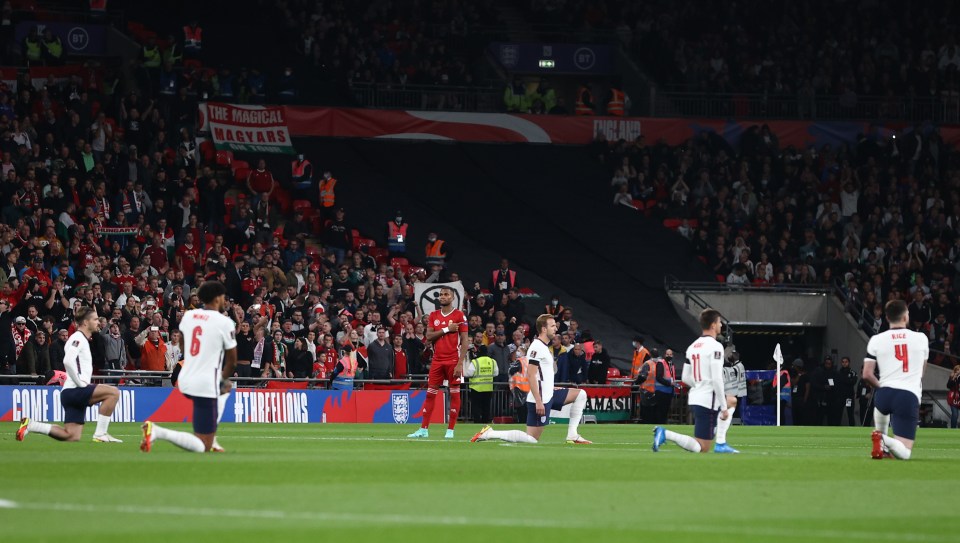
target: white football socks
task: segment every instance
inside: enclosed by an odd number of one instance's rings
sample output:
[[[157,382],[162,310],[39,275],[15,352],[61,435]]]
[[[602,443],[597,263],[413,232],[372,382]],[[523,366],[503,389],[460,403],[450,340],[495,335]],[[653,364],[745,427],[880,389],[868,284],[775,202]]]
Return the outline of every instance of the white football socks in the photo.
[[[908,448],[900,441],[894,437],[891,437],[884,434],[882,438],[883,443],[887,448],[891,454],[893,454],[896,458],[904,460],[909,460],[911,456],[912,451]]]
[[[732,423],[735,408],[726,408],[727,418],[724,420],[718,418],[717,424],[716,439],[716,444],[725,444],[727,432]]]
[[[695,438],[673,432],[669,430],[665,430],[665,437],[667,440],[675,443],[682,448],[688,451],[696,453],[701,452],[701,447],[699,442]]]
[[[163,428],[153,423],[153,436],[154,440],[160,440],[167,441],[183,449],[192,452],[197,452],[201,453],[205,451],[205,446],[202,440],[195,435],[190,433],[171,430]]]
[[[875,430],[880,432],[884,436],[888,435],[888,430],[889,426],[890,416],[882,414],[879,410],[875,408],[874,410],[874,414]]]
[[[587,396],[586,392],[582,390],[578,390],[577,396],[571,406],[568,428],[567,440],[574,440],[579,438],[578,429],[579,424],[581,421],[583,413],[587,400]]]
[[[498,439],[509,442],[522,443],[528,443],[535,444],[539,442],[536,439],[524,432],[519,430],[498,431],[490,429],[480,437],[481,440]]]
[[[94,436],[99,436],[107,434],[111,416],[109,415],[98,414],[97,423],[95,432]]]
[[[52,428],[52,424],[41,422],[31,420],[27,427],[28,432],[33,432],[48,435],[50,434]]]

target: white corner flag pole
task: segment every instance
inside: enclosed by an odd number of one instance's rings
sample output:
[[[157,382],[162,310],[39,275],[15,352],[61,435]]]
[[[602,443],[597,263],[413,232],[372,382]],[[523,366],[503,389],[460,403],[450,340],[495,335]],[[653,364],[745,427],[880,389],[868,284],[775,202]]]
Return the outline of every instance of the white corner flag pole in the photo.
[[[780,392],[783,385],[780,381],[781,377],[781,369],[783,361],[780,344],[778,342],[773,353],[773,358],[776,362],[776,373],[774,381],[777,385],[777,389],[775,391],[777,420],[776,424],[779,428],[781,424],[781,408]]]

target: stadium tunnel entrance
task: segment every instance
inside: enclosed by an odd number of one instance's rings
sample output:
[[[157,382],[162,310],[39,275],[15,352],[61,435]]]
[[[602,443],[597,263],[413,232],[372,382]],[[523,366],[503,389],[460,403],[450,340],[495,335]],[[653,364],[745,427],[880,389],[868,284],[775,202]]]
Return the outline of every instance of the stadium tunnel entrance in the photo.
[[[780,343],[784,366],[789,367],[795,358],[801,358],[808,368],[820,363],[820,353],[824,352],[825,328],[805,326],[798,324],[780,323],[776,324],[732,321],[730,325],[733,332],[732,341],[740,354],[741,360],[747,370],[775,369],[773,355],[776,345]]]

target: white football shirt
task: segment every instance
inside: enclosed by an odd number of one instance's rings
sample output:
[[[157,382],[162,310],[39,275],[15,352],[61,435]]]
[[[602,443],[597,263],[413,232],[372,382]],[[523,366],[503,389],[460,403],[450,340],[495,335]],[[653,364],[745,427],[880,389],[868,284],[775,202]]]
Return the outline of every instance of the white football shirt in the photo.
[[[75,331],[68,339],[65,345],[63,365],[69,377],[64,383],[62,389],[85,388],[90,382],[93,372],[92,355],[87,337],[81,331]]]
[[[874,335],[868,342],[866,353],[867,359],[876,361],[880,374],[880,387],[906,390],[913,393],[920,399],[922,395],[922,378],[924,367],[929,355],[929,338],[924,334],[901,328],[896,328]]]
[[[184,361],[178,379],[178,387],[182,393],[197,397],[216,398],[219,394],[219,385],[222,375],[223,352],[236,347],[235,324],[231,319],[215,311],[202,309],[196,309],[186,312],[179,325],[184,338]]]
[[[530,383],[530,386],[539,386],[541,400],[545,406],[552,400],[555,378],[556,368],[553,356],[547,345],[538,338],[533,340],[527,352],[528,368],[530,364],[537,364],[539,368],[537,383]],[[527,402],[532,403],[536,403],[532,391],[527,394]]]
[[[702,336],[692,343],[686,351],[686,360],[683,371],[683,381],[691,387],[688,396],[688,404],[704,407],[713,410],[724,408],[726,403],[724,391],[723,373],[724,361],[724,349],[722,344],[714,338],[709,336]]]

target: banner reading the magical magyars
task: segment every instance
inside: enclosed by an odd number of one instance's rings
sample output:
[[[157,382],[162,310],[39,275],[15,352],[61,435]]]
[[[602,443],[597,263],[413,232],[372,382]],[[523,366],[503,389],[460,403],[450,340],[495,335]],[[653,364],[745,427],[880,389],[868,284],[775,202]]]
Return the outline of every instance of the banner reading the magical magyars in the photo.
[[[285,108],[248,105],[238,105],[210,102],[204,102],[199,105],[199,132],[208,133],[217,149],[238,152],[249,152],[283,154],[295,154],[289,131]]]

